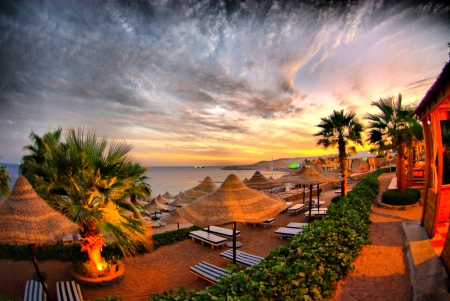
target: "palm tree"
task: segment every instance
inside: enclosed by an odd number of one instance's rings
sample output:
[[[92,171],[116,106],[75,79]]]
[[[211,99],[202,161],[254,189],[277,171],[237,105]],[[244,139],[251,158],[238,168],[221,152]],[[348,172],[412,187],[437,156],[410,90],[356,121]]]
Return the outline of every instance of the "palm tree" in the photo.
[[[381,146],[385,146],[391,144],[393,149],[397,153],[396,160],[397,185],[399,192],[403,193],[406,188],[405,159],[406,154],[405,152],[407,148],[410,148],[415,139],[421,138],[414,132],[420,132],[418,120],[413,115],[414,109],[402,105],[402,97],[400,93],[396,101],[392,97],[382,98],[370,104],[376,107],[381,111],[377,114],[372,114],[368,113],[365,117],[369,122],[368,128],[370,129],[368,137],[368,141],[377,143]]]
[[[356,118],[356,114],[352,112],[348,113],[344,113],[344,110],[338,111],[334,110],[333,113],[326,117],[321,118],[321,123],[316,126],[322,129],[313,136],[321,136],[316,145],[321,145],[325,150],[326,148],[338,146],[338,151],[340,170],[343,176],[343,180],[341,186],[341,195],[345,195],[347,191],[347,144],[352,143],[356,143],[362,146],[362,139],[361,134],[363,131],[363,127]]]
[[[0,204],[1,202],[2,197],[6,197],[8,196],[10,192],[10,188],[8,182],[12,181],[11,180],[11,178],[5,166],[0,165]],[[0,158],[2,157],[1,155]]]
[[[132,254],[140,244],[150,247],[147,227],[142,222],[138,208],[127,198],[132,194],[140,196],[148,195],[151,191],[148,185],[139,182],[145,171],[129,154],[131,146],[123,142],[112,142],[109,146],[104,138],[98,140],[94,132],[83,133],[83,131],[70,129],[67,134],[64,143],[49,145],[41,169],[43,176],[33,175],[36,191],[56,209],[59,210],[80,227],[83,239],[82,244],[82,251],[86,251],[93,267],[101,269],[101,249],[105,241],[115,241],[124,254]]]
[[[22,162],[20,165],[20,173],[26,177],[30,182],[33,186],[33,175],[45,176],[43,175],[46,173],[41,170],[43,165],[45,161],[46,155],[51,147],[54,147],[60,144],[60,140],[61,136],[62,128],[58,128],[58,129],[52,132],[48,132],[41,137],[32,131],[29,137],[33,142],[33,145],[28,145],[22,148],[25,150],[27,150],[31,153],[22,157]]]

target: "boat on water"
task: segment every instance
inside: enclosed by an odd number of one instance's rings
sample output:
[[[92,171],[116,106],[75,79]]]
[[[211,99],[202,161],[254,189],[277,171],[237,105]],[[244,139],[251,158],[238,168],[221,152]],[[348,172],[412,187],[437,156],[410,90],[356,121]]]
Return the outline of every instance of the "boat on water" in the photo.
[[[194,166],[194,168],[204,168],[204,166]]]

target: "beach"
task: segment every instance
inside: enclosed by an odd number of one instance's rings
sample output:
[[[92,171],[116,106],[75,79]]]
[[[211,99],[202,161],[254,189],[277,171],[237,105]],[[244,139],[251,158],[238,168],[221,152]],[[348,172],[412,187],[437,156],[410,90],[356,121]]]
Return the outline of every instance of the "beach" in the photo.
[[[371,217],[372,222],[370,235],[373,245],[366,245],[355,262],[355,270],[344,279],[336,284],[337,288],[331,299],[335,300],[409,300],[412,293],[409,281],[409,270],[404,252],[404,235],[398,228],[403,220],[420,218],[421,206],[409,211],[390,210],[374,207]],[[163,246],[151,253],[124,259],[125,269],[125,277],[121,282],[104,288],[81,287],[84,299],[104,298],[106,296],[122,296],[123,300],[138,301],[146,300],[151,293],[159,293],[184,286],[187,290],[198,289],[202,290],[211,284],[198,278],[189,271],[189,267],[203,261],[225,268],[228,262],[219,255],[228,248],[213,249],[208,245],[189,239],[171,245]],[[288,242],[287,238],[282,239],[273,232],[279,227],[285,226],[291,222],[308,222],[303,213],[296,215],[280,213],[271,227],[238,224],[237,229],[242,232],[238,239],[244,245],[238,250],[260,256],[267,256],[272,249]],[[30,279],[34,271],[31,261],[20,261],[0,260],[0,275],[1,297],[22,298],[26,281]],[[70,270],[71,262],[43,261],[39,263],[40,268],[48,274],[47,284],[52,297],[56,299],[56,281],[71,280]],[[386,189],[392,174],[383,174],[380,178],[380,193]],[[321,200],[328,204],[335,195],[334,190],[329,190],[321,193]],[[176,224],[153,229],[154,234],[176,228]],[[302,203],[301,199],[293,203]],[[223,226],[231,229],[231,225]]]

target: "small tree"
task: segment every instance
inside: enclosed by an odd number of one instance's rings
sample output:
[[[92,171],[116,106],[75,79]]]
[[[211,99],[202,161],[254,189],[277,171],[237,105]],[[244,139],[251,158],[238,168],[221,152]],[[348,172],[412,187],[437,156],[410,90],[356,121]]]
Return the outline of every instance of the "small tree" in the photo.
[[[317,143],[317,145],[321,145],[324,149],[337,146],[339,157],[340,171],[343,177],[343,180],[341,186],[341,195],[345,195],[347,191],[347,146],[349,142],[356,143],[362,146],[362,139],[361,135],[363,131],[363,127],[356,118],[356,114],[352,112],[347,114],[343,110],[339,111],[335,111],[327,117],[321,118],[321,123],[316,126],[322,129],[313,136],[322,136]]]
[[[0,202],[3,197],[8,197],[10,192],[9,182],[11,181],[11,178],[5,166],[0,165]],[[1,155],[0,157],[1,159]]]

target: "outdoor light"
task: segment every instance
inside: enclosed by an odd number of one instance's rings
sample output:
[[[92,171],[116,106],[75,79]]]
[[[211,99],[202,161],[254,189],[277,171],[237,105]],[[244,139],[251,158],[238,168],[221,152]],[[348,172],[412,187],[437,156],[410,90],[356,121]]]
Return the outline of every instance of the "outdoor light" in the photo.
[[[101,262],[96,264],[98,270],[101,271],[103,270],[103,267]]]

